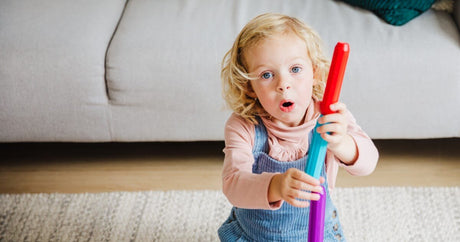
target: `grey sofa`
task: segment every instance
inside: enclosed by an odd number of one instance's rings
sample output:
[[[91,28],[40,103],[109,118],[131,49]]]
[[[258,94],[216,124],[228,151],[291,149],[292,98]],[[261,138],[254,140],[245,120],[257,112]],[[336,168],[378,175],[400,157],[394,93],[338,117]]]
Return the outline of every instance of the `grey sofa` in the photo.
[[[430,10],[401,27],[395,27],[384,22],[371,12],[338,1],[324,0],[281,1],[277,0],[170,0],[166,1],[144,0],[0,0],[0,142],[46,141],[97,142],[222,140],[224,123],[230,114],[221,97],[220,64],[223,56],[244,24],[257,15],[267,12],[279,12],[298,17],[318,31],[331,57],[335,42],[342,41],[350,43],[351,50],[341,96],[360,124],[373,139],[399,138],[431,138],[460,137],[460,35],[453,17],[447,12]]]

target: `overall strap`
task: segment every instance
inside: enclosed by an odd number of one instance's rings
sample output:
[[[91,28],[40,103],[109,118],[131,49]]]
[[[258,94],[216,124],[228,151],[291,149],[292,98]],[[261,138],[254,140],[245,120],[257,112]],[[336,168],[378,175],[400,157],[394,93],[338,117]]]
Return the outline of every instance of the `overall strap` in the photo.
[[[266,128],[263,123],[261,118],[257,116],[258,125],[255,125],[255,133],[254,142],[253,153],[260,152],[267,152],[268,150],[268,136]]]
[[[268,152],[268,136],[266,128],[263,123],[261,117],[257,116],[258,123],[255,127],[255,135],[254,142],[253,153],[258,152]],[[309,144],[311,144],[313,133],[313,129],[308,135],[308,140]]]

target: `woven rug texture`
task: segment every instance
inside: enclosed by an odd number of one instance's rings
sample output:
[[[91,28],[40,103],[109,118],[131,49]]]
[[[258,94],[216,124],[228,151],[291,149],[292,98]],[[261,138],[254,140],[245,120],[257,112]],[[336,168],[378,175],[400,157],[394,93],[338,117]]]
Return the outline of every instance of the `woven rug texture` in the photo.
[[[231,206],[220,191],[208,190],[196,190],[194,191],[162,191],[120,192],[85,194],[0,194],[0,241],[188,241],[218,241],[217,230],[229,214]],[[460,187],[364,187],[362,188],[336,188],[333,194],[333,199],[339,213],[347,241],[460,241]]]

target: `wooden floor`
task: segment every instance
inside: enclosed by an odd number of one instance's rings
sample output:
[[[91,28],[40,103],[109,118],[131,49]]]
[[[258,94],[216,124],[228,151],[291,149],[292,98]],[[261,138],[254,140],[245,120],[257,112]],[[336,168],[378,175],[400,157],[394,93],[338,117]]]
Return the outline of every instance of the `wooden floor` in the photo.
[[[194,142],[192,143],[45,143],[0,143],[0,193],[48,193],[52,192],[71,193],[93,192],[186,189],[221,189],[220,175],[223,159],[223,142]],[[336,187],[373,186],[460,186],[460,139],[439,139],[435,140],[379,140],[375,141],[380,153],[379,163],[374,173],[365,177],[354,177],[341,170],[337,180]]]

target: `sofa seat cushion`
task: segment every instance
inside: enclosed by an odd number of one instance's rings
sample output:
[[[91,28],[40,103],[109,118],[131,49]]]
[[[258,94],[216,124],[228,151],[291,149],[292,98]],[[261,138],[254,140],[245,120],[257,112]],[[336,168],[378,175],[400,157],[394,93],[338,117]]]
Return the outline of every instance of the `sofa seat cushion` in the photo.
[[[221,95],[220,64],[226,51],[231,45],[237,30],[230,10],[236,6],[232,1],[201,0],[197,1],[153,1],[133,0],[128,2],[126,9],[108,52],[108,71],[107,80],[114,127],[114,137],[132,140],[143,140],[150,137],[161,140],[199,140],[203,139],[220,140],[223,136],[223,125],[230,111],[224,111],[224,102]]]

